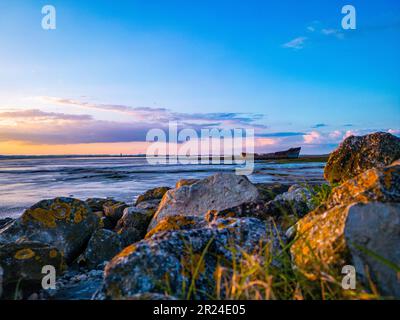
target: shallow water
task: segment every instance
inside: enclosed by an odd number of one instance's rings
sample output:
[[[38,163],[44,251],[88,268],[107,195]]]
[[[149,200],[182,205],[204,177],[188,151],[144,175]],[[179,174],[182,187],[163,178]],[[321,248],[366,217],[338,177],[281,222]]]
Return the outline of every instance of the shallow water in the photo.
[[[233,172],[236,167],[232,165],[149,165],[145,158],[121,157],[91,157],[87,158],[79,157],[75,158],[54,158],[0,159],[0,217],[13,216],[18,216],[28,207],[40,200],[62,196],[70,196],[82,199],[93,197],[110,197],[130,203],[134,201],[138,195],[149,189],[159,186],[173,186],[177,180],[184,178],[203,178],[217,172]],[[292,163],[288,164],[268,163],[256,163],[254,173],[248,178],[254,182],[278,182],[290,184],[299,183],[314,183],[323,181],[323,171],[324,163],[317,163]]]

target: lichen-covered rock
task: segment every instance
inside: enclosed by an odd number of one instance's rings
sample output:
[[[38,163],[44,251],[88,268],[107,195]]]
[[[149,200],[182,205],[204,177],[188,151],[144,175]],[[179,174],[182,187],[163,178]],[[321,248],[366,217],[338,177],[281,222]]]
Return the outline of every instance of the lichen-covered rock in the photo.
[[[24,243],[11,243],[3,245],[0,245],[0,265],[3,269],[3,285],[5,288],[5,295],[6,297],[14,294],[17,285],[24,290],[28,284],[28,287],[40,285],[41,281],[44,276],[42,272],[43,267],[47,265],[55,266],[56,274],[60,274],[65,271],[66,267],[62,253],[53,246],[36,242],[26,242]]]
[[[109,203],[105,203],[103,206],[105,216],[109,218],[113,221],[117,222],[122,216],[124,211],[128,206],[126,203],[122,202],[113,202]]]
[[[135,207],[129,207],[124,210],[124,213],[122,217],[118,222],[115,230],[119,235],[124,246],[126,246],[143,239],[146,234],[148,226],[154,214],[154,210],[148,210],[142,209]]]
[[[70,262],[79,255],[81,251],[93,232],[99,227],[99,218],[93,213],[85,202],[71,198],[56,198],[51,200],[44,200],[39,202],[24,212],[22,216],[1,230],[0,235],[0,244],[3,243],[31,241],[46,243],[55,247],[62,252],[67,262]]]
[[[86,249],[80,262],[82,263],[90,269],[93,269],[103,262],[111,260],[114,256],[122,250],[122,245],[121,240],[118,234],[112,231],[103,229],[98,229],[100,230],[95,231],[89,241]]]
[[[325,205],[327,208],[331,208],[337,205],[349,204],[353,202],[364,202],[364,203],[373,201],[386,202],[400,202],[400,165],[393,165],[379,169],[371,169],[364,172],[354,178],[347,181],[341,185],[333,189]]]
[[[388,133],[379,132],[360,137],[354,136],[349,137],[343,141],[341,145],[331,154],[325,167],[324,176],[326,180],[332,183],[341,182],[348,180],[369,169],[376,168],[380,168],[389,165],[394,161],[400,158],[400,138]]]
[[[161,200],[164,195],[169,189],[171,188],[163,186],[165,187],[159,187],[151,189],[147,191],[143,194],[138,197],[135,204],[137,205],[144,201],[153,200]]]
[[[331,269],[341,270],[341,268],[349,262],[349,256],[344,237],[344,230],[349,208],[348,205],[334,207],[322,214],[316,214],[310,213],[297,222],[296,227],[297,239],[291,247],[291,252],[293,259],[294,265],[304,273],[310,279],[315,280],[320,276],[322,272],[326,272]]]
[[[208,222],[202,218],[194,216],[169,216],[159,221],[156,226],[152,229],[146,234],[145,239],[149,238],[156,234],[160,232],[174,231],[179,230],[187,230],[206,227]]]
[[[400,264],[400,253],[399,249],[400,237],[400,203],[381,203],[371,202],[337,206],[321,214],[312,214],[305,217],[297,223],[297,232],[298,238],[291,248],[294,265],[309,278],[314,280],[324,273],[335,272],[339,275],[343,266],[350,264],[355,266],[357,271],[368,284],[366,269],[367,266],[370,274],[384,294],[400,297],[400,283],[397,276],[398,268]],[[381,261],[382,258],[397,266],[397,271]]]
[[[273,228],[272,224],[251,218],[242,219],[220,219],[203,228],[155,233],[152,237],[134,244],[126,248],[110,261],[105,269],[105,284],[103,290],[106,297],[113,299],[121,299],[132,298],[139,294],[150,292],[162,294],[168,293],[179,298],[204,298],[213,293],[215,282],[214,275],[217,265],[229,265],[228,261],[232,261],[234,257],[239,259],[242,251],[250,253],[257,252],[262,248],[269,245],[271,252],[275,253],[280,247],[277,235],[278,231]]]
[[[168,216],[179,215],[183,215],[204,217],[209,210],[218,210],[218,211],[237,206],[243,203],[255,201],[259,195],[257,188],[244,176],[240,176],[233,174],[219,173],[199,181],[191,185],[186,185],[179,188],[170,190],[165,194],[155,215],[150,225],[150,229],[154,227],[158,221]]]

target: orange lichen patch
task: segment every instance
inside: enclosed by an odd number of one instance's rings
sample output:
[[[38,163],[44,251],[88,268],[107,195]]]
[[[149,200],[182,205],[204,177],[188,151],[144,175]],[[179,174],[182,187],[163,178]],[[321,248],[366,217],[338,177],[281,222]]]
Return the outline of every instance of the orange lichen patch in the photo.
[[[74,214],[74,222],[77,223],[81,222],[87,216],[87,211],[85,207],[81,205],[77,202],[67,203],[58,198],[52,202],[49,208],[43,208],[39,207],[31,209],[26,210],[22,217],[23,223],[27,223],[31,221],[35,221],[40,223],[45,227],[49,228],[53,228],[57,227],[57,221],[64,221],[69,222],[71,217],[72,213]],[[74,206],[76,208],[73,210]]]
[[[310,279],[314,280],[323,272],[329,269],[344,265],[347,254],[347,248],[344,236],[345,223],[348,215],[348,205],[336,207],[322,214],[307,216],[300,220],[297,224],[298,240],[290,247],[294,262],[299,269]]]
[[[190,226],[191,225],[195,225],[195,221],[192,219],[188,217],[184,216],[171,216],[163,219],[152,229],[146,234],[145,239],[147,239],[151,237],[155,234],[163,231],[167,231],[180,230],[184,227]]]
[[[57,250],[52,249],[51,251],[50,249],[49,256],[50,258],[54,258],[57,257],[58,253]]]
[[[15,253],[14,258],[18,260],[25,260],[33,258],[35,256],[35,252],[32,250],[28,248],[27,249],[23,249],[19,250]]]
[[[130,255],[136,251],[136,246],[133,244],[129,246],[122,250],[119,254],[115,256],[113,260],[116,259],[122,258],[126,257]]]
[[[51,205],[50,209],[53,214],[55,218],[55,219],[60,220],[67,219],[70,217],[71,211],[71,205],[60,201],[59,199],[56,199],[52,205]]]
[[[74,223],[77,224],[83,221],[85,217],[86,210],[85,210],[81,207],[79,207],[75,213],[74,218]]]
[[[233,218],[237,216],[237,214],[233,211],[222,211],[212,210],[208,210],[205,216],[205,220],[209,222],[211,222],[218,219],[219,218]]]
[[[22,218],[24,223],[26,223],[30,221],[36,221],[40,223],[44,226],[50,228],[54,228],[57,226],[55,217],[54,212],[40,208],[35,208],[37,209],[28,209],[24,214]]]
[[[331,207],[337,204],[342,204],[351,202],[356,201],[362,202],[366,202],[369,200],[365,191],[373,189],[380,194],[378,186],[379,184],[379,173],[376,169],[372,169],[365,172],[353,179],[347,181],[340,186],[333,189],[330,197],[327,203]]]
[[[182,179],[180,180],[176,183],[175,188],[177,189],[183,186],[188,186],[193,184],[199,181],[198,179]]]
[[[217,223],[217,228],[220,229],[226,229],[234,231],[236,229],[230,226],[238,220],[234,218],[227,218],[229,219],[220,220],[218,224]]]

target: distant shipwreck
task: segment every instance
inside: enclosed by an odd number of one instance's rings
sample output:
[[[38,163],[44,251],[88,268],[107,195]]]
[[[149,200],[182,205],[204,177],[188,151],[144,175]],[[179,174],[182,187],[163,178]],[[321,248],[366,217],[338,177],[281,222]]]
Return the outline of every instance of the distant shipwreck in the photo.
[[[265,160],[286,159],[295,159],[299,158],[300,150],[301,152],[301,147],[297,147],[299,148],[291,148],[287,150],[283,151],[279,151],[274,153],[258,154],[254,154],[254,160]],[[246,158],[247,157],[247,153],[242,153],[242,157]]]

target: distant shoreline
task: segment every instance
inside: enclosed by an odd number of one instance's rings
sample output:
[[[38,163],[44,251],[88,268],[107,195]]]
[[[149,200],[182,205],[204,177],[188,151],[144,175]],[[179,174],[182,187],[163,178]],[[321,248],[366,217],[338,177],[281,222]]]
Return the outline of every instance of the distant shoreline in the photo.
[[[0,160],[14,160],[37,159],[51,159],[86,158],[143,158],[147,156],[143,154],[131,155],[109,155],[105,154],[103,155],[0,155]],[[324,154],[320,155],[301,155],[296,159],[284,159],[262,160],[256,160],[256,162],[263,162],[286,163],[291,163],[314,162],[325,162],[328,160],[329,154]]]

